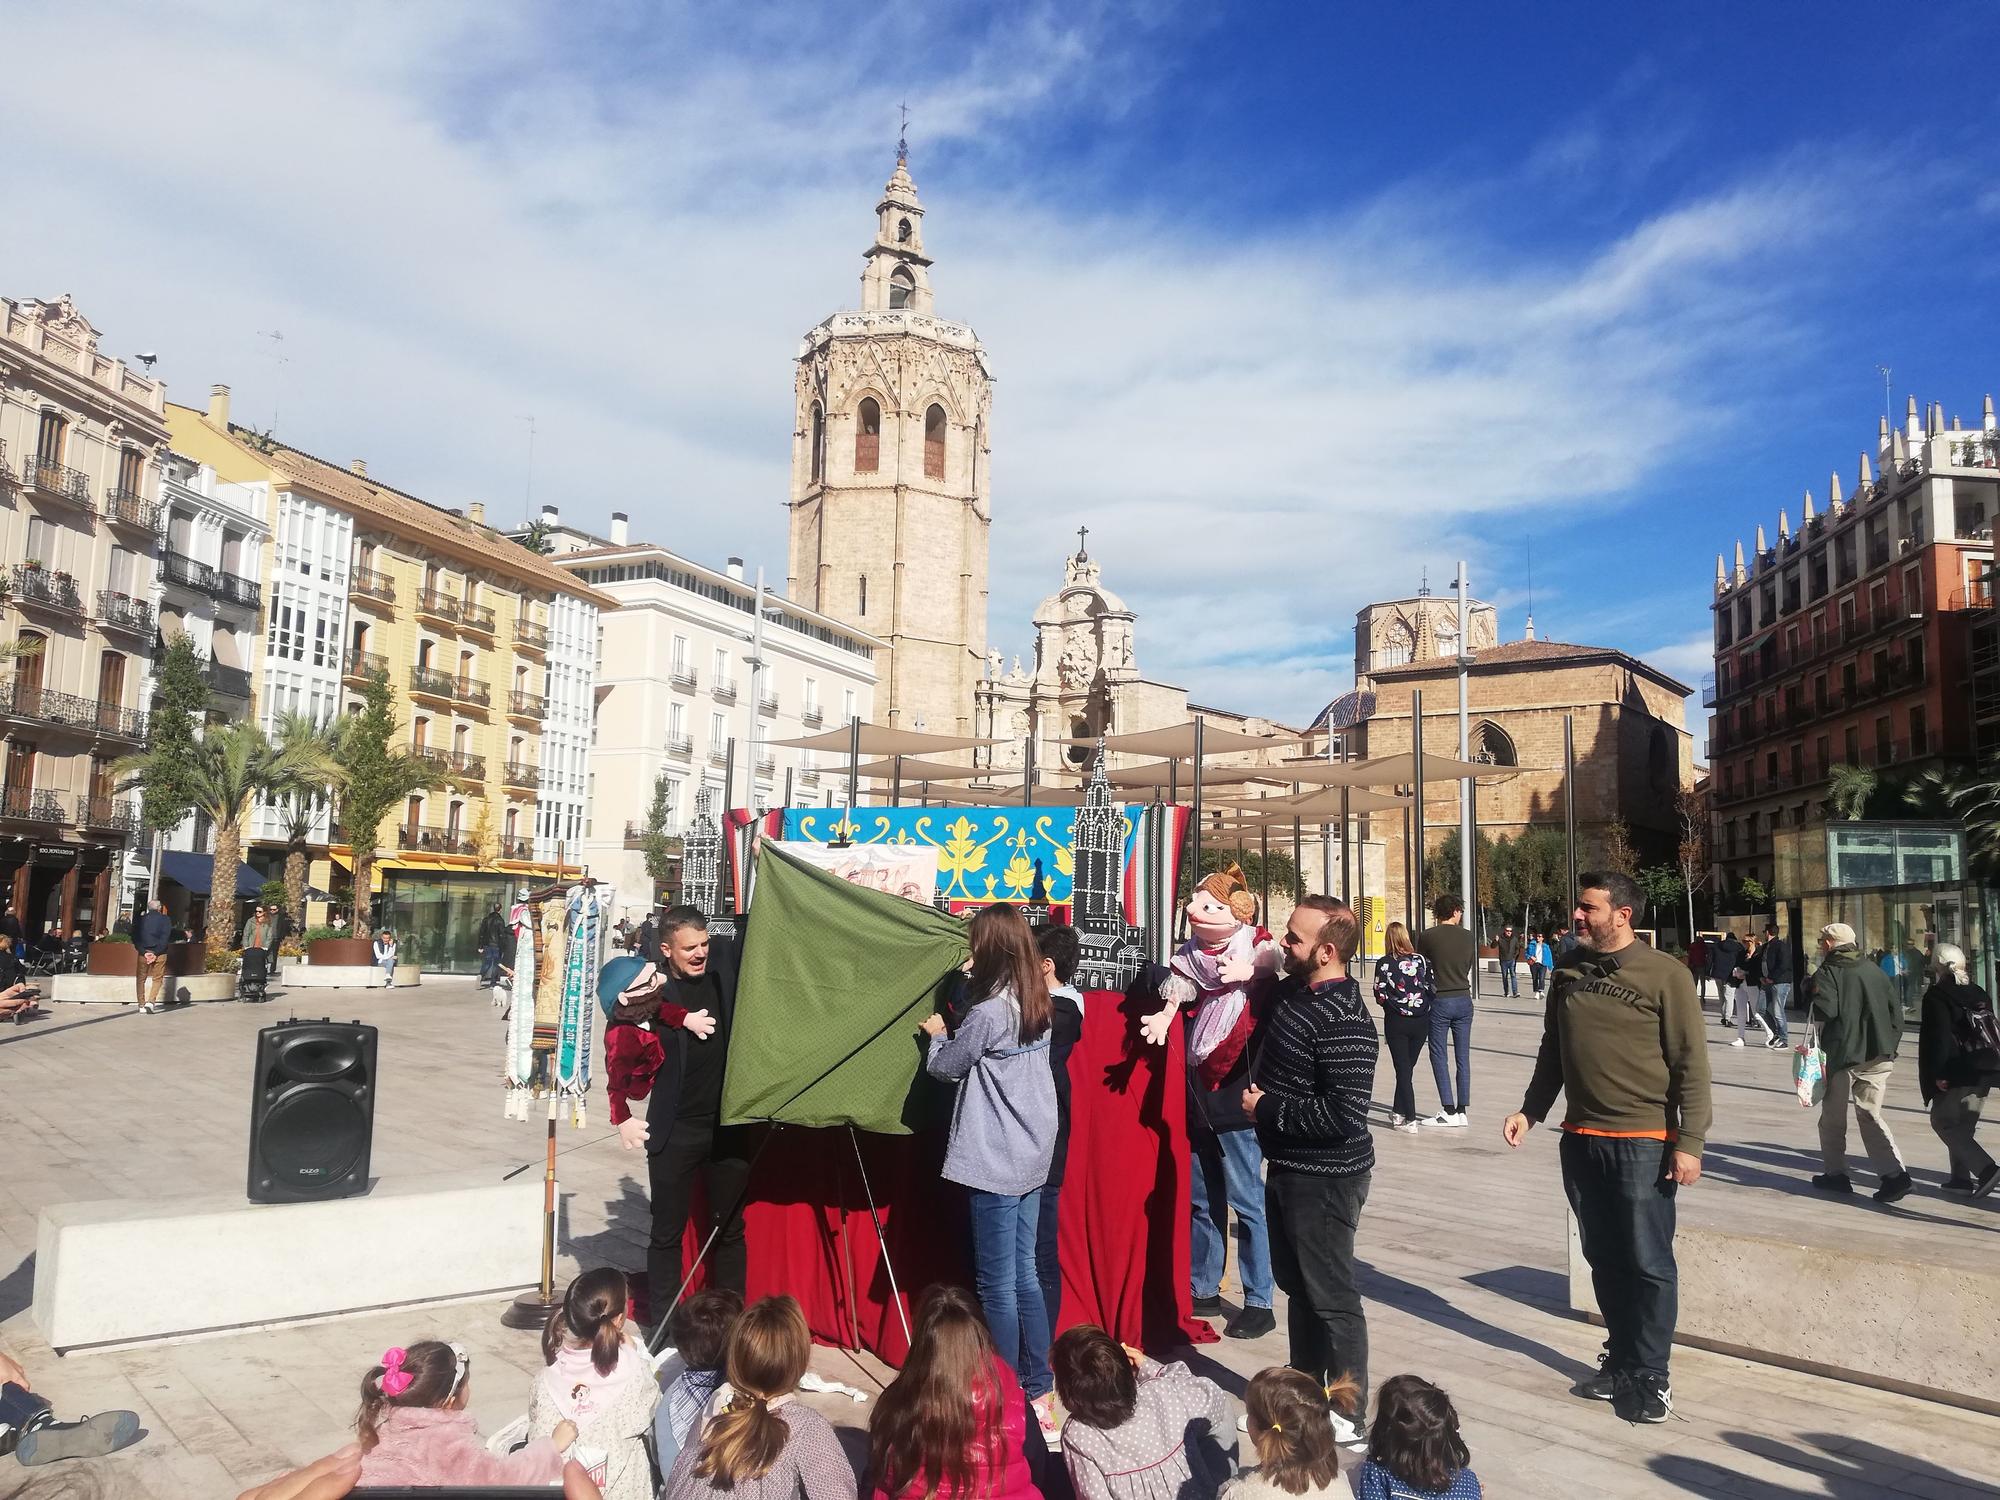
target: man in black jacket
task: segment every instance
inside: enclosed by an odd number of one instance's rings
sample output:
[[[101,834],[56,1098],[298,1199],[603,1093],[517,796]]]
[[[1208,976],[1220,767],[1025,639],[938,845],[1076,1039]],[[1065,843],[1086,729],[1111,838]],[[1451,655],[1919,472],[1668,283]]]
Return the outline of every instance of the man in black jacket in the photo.
[[[712,1027],[661,1027],[662,1061],[652,1084],[645,1120],[629,1119],[618,1127],[626,1148],[645,1147],[652,1209],[648,1270],[651,1311],[655,1321],[664,1317],[683,1278],[682,1249],[694,1180],[701,1175],[707,1205],[706,1222],[697,1225],[705,1244],[711,1225],[720,1224],[706,1262],[711,1286],[744,1292],[746,1263],[742,1210],[749,1169],[749,1127],[719,1124],[737,978],[733,946],[711,943],[706,918],[692,906],[669,907],[661,921],[665,1002],[708,1015]]]
[[[1036,930],[1036,939],[1051,1000],[1050,1058],[1056,1097],[1057,1129],[1049,1174],[1041,1192],[1036,1256],[1037,1270],[1049,1325],[1054,1328],[1061,1296],[1059,1241],[1059,1199],[1065,1176],[1070,1127],[1071,1082],[1068,1068],[1071,1052],[1082,1036],[1083,998],[1073,986],[1080,958],[1080,941],[1074,926],[1050,924]]]
[[[498,901],[496,899],[479,925],[478,934],[481,950],[481,969],[478,983],[481,988],[491,987],[497,980],[508,929]]]
[[[1772,1034],[1765,1043],[1767,1050],[1789,1050],[1787,1011],[1791,1002],[1795,972],[1793,946],[1772,923],[1765,926],[1763,944],[1760,950],[1760,984],[1763,996],[1763,1016]]]
[[[1708,946],[1709,973],[1717,988],[1720,1005],[1720,1018],[1723,1024],[1730,1024],[1736,1004],[1737,972],[1742,969],[1746,954],[1745,946],[1732,931],[1717,939],[1711,940]]]

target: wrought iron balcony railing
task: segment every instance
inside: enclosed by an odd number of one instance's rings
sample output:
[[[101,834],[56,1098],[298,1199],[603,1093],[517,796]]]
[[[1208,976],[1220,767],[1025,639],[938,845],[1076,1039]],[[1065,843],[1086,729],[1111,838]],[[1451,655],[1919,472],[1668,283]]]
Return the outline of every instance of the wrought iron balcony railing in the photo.
[[[737,696],[737,686],[733,679],[723,678],[718,678],[712,686],[712,693],[716,700],[725,703],[735,703]]]
[[[28,457],[23,464],[23,483],[39,496],[57,501],[75,509],[94,514],[95,509],[91,499],[88,475],[51,460],[38,457]]]
[[[459,676],[414,665],[410,670],[410,691],[484,707],[490,705],[490,689],[487,684],[474,678]]]
[[[140,807],[135,799],[83,796],[77,797],[78,823],[88,829],[118,832],[128,837],[136,837],[140,830]]]
[[[417,603],[418,611],[436,618],[454,622],[460,620],[462,606],[456,596],[440,590],[427,588],[420,591]]]
[[[670,681],[674,687],[684,690],[694,690],[698,684],[697,670],[684,663],[674,663],[670,669]]]
[[[499,858],[516,861],[526,861],[534,859],[534,839],[530,836],[513,835],[515,836],[502,836],[499,842]]]
[[[823,712],[818,704],[808,704],[801,710],[801,721],[804,726],[810,728],[820,727],[823,722]]]
[[[151,637],[155,628],[154,614],[149,603],[125,594],[109,591],[100,591],[96,598],[96,614],[100,626],[119,629]]]
[[[344,676],[364,680],[378,673],[387,675],[389,667],[388,658],[381,654],[352,648],[347,654],[344,665]]]
[[[205,675],[212,689],[221,696],[248,700],[252,695],[252,674],[245,669],[212,662],[207,667]]]
[[[406,823],[397,828],[397,841],[400,848],[437,853],[468,855],[476,853],[476,846],[461,830],[446,826]]]
[[[460,623],[467,629],[486,633],[490,633],[495,629],[496,615],[494,610],[488,607],[469,603],[460,605],[459,615]]]
[[[30,562],[15,565],[11,572],[13,598],[17,605],[65,615],[82,615],[84,606],[81,594],[72,575]]]
[[[504,764],[503,775],[506,784],[518,786],[530,786],[539,784],[540,769],[537,762],[508,759]]]
[[[349,590],[351,595],[382,604],[393,606],[396,600],[395,582],[392,576],[376,570],[363,568],[355,568],[350,571]]]
[[[547,701],[543,695],[514,689],[510,694],[509,712],[513,715],[526,718],[541,719],[546,715]]]
[[[56,825],[67,825],[71,821],[60,794],[53,791],[20,786],[0,787],[0,819]]]
[[[229,603],[257,609],[261,604],[261,584],[257,581],[224,571],[217,570],[217,596]]]
[[[145,712],[49,689],[17,676],[0,680],[0,713],[46,725],[129,740],[144,739],[146,720]]]
[[[513,638],[516,646],[538,651],[547,651],[549,644],[550,634],[547,626],[528,619],[517,619],[514,627]]]
[[[449,775],[483,779],[485,774],[485,762],[482,755],[472,752],[431,747],[413,747],[410,752],[411,758],[420,760]]]
[[[682,757],[690,756],[692,751],[692,742],[691,737],[684,735],[669,735],[666,742],[666,749],[669,754]]]
[[[157,535],[161,530],[166,508],[159,502],[150,500],[135,492],[119,487],[113,487],[107,491],[103,515],[109,523]]]
[[[169,582],[213,595],[217,592],[219,574],[214,567],[180,553],[169,550],[164,561],[164,571]]]

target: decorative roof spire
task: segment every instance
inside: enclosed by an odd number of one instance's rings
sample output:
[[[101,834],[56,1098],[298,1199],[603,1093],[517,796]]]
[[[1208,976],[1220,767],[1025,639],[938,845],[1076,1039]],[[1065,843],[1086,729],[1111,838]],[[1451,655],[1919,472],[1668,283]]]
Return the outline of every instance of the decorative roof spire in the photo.
[[[1990,393],[1984,399],[1982,422],[1982,430],[1989,433],[1996,431],[1996,418],[1994,400]]]
[[[1886,453],[1890,446],[1891,439],[1890,434],[1889,419],[1886,414],[1879,419],[1878,434],[1878,454]]]
[[[1904,433],[1907,439],[1913,441],[1921,436],[1922,430],[1916,399],[1913,394],[1907,398],[1906,417],[1904,425]]]
[[[1802,525],[1809,527],[1816,518],[1815,502],[1812,491],[1808,488],[1804,491]],[[1838,504],[1839,492],[1837,478],[1833,487],[1834,504]]]
[[[1943,407],[1941,402],[1932,402],[1929,408],[1926,435],[1933,437],[1940,435],[1944,429]]]
[[[1891,454],[1892,460],[1899,466],[1907,459],[1908,451],[1903,430],[1898,430],[1892,435]]]
[[[1860,454],[1859,473],[1857,485],[1857,492],[1870,488],[1873,483],[1871,460],[1865,451]]]
[[[1790,540],[1791,535],[1788,516],[1788,510],[1781,508],[1779,527],[1779,533],[1781,544]]]
[[[1727,578],[1723,554],[1716,554],[1716,575],[1715,582],[1718,594],[1727,588]]]
[[[1733,575],[1736,582],[1742,582],[1746,576],[1746,571],[1743,545],[1740,539],[1735,542],[1734,555],[1734,568]]]
[[[1761,559],[1768,550],[1765,530],[1761,522],[1755,529],[1756,555]]]

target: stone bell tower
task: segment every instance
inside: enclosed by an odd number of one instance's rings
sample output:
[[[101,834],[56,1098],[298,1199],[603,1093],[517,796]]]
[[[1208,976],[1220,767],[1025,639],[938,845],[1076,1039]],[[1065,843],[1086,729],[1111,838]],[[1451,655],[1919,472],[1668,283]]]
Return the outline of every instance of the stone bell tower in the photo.
[[[986,645],[991,377],[984,350],[972,328],[934,317],[921,205],[902,150],[876,210],[877,232],[864,254],[860,310],[835,313],[805,335],[797,361],[787,589],[790,598],[889,641],[886,659],[878,660],[877,720],[892,727],[971,735],[975,688],[982,675]]]

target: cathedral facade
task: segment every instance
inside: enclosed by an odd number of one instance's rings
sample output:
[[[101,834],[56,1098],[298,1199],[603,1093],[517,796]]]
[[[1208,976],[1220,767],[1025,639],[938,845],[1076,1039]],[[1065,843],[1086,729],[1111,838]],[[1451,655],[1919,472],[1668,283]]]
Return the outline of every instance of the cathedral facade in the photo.
[[[787,591],[790,598],[889,642],[886,658],[877,661],[876,721],[893,728],[973,734],[974,700],[986,658],[992,378],[984,350],[972,328],[935,317],[921,205],[902,154],[879,202],[876,236],[864,254],[860,309],[833,314],[806,335],[797,362]]]

